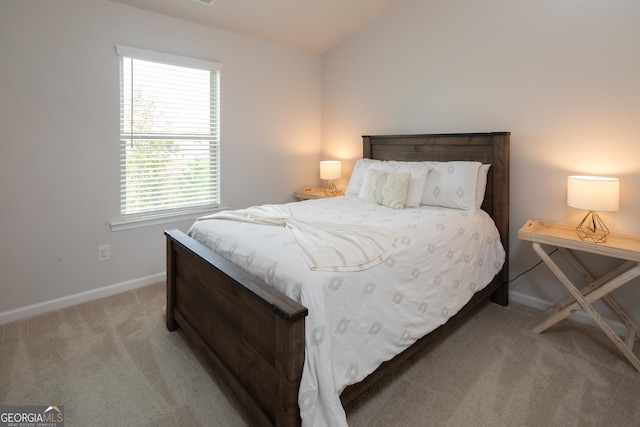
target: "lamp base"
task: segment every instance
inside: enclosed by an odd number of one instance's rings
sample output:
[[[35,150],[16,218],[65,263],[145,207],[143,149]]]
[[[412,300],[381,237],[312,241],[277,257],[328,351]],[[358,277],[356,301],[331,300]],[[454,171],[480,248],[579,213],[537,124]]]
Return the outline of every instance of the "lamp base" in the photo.
[[[585,216],[576,228],[576,232],[582,241],[588,240],[597,243],[605,243],[610,232],[604,223],[595,211],[591,210]]]
[[[332,180],[329,180],[324,190],[326,196],[334,197],[335,196],[339,194],[339,192],[335,184]]]

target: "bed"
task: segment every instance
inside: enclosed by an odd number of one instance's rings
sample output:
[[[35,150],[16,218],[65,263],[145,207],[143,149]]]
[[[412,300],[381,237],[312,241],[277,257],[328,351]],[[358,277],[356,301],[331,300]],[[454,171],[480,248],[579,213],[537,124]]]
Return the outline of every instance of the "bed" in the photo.
[[[299,400],[306,356],[305,351],[305,325],[310,311],[299,302],[242,267],[178,230],[167,230],[167,327],[171,332],[179,327],[235,394],[256,423],[262,425],[295,426],[301,423],[300,409],[307,404]],[[480,302],[489,299],[505,306],[508,302],[508,257],[509,132],[485,133],[363,136],[363,159],[415,161],[475,161],[490,165],[482,207],[495,223],[505,255],[503,266],[486,286],[474,294],[454,316],[389,360],[383,362],[363,379],[342,389],[339,399],[346,405],[435,337],[442,333]]]

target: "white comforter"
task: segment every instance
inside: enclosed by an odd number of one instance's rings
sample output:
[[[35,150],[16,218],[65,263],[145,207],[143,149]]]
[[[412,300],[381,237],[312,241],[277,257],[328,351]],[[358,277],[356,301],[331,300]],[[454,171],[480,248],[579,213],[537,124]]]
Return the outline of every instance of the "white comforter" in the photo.
[[[306,352],[299,397],[299,405],[304,426],[347,426],[346,417],[338,397],[346,386],[359,382],[385,361],[398,354],[418,339],[444,323],[461,309],[476,292],[486,286],[501,269],[505,256],[497,230],[491,218],[483,210],[471,215],[464,211],[431,207],[397,210],[374,204],[366,204],[355,196],[305,201],[285,205],[294,217],[315,221],[383,227],[395,233],[399,239],[398,248],[381,264],[359,272],[313,271],[284,227],[234,221],[197,221],[189,232],[191,236],[309,308],[306,324]]]

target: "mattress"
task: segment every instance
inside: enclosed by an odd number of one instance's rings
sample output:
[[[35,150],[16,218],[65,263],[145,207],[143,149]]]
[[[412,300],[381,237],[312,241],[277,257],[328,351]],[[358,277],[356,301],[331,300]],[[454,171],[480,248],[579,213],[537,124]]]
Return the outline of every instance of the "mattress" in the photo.
[[[482,210],[471,213],[461,210],[426,206],[399,210],[364,202],[355,195],[282,204],[295,218],[339,225],[364,225],[389,230],[397,236],[397,246],[390,256],[376,266],[360,271],[313,271],[284,227],[229,220],[197,221],[189,232],[190,236],[310,309],[305,332],[306,351],[298,402],[304,426],[346,426],[346,416],[340,402],[339,396],[346,386],[359,382],[376,369],[381,363],[394,357],[420,338],[443,324],[463,307],[475,293],[485,287],[502,268],[505,257],[499,234],[490,216]]]

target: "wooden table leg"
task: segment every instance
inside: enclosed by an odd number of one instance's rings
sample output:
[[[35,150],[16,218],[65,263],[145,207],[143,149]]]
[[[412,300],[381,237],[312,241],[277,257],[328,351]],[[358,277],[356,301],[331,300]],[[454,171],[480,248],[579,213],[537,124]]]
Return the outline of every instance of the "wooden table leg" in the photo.
[[[610,282],[635,266],[635,262],[626,262],[615,268],[603,276],[596,280],[589,275],[590,283],[584,288],[579,291],[589,303],[601,298],[619,315],[624,324],[628,324],[630,320],[611,298],[607,294],[613,289],[608,289],[613,285],[621,286],[633,278],[629,276],[628,280],[623,283],[616,282],[612,284]],[[549,317],[538,325],[532,330],[536,333],[540,333],[564,319],[582,308],[572,295],[544,311]],[[608,287],[603,287],[607,283]]]
[[[635,335],[634,330],[637,330],[637,326],[628,327],[627,337],[624,341],[615,333],[601,315],[592,307],[591,303],[605,296],[634,278],[640,276],[640,263],[635,263],[635,265],[607,281],[603,281],[598,287],[589,292],[589,302],[579,289],[577,289],[571,281],[550,257],[541,247],[539,243],[533,243],[533,249],[541,258],[571,294],[576,303],[580,305],[593,319],[614,344],[621,351],[634,367],[634,368],[640,372],[640,360],[633,352],[633,345],[635,341]],[[544,330],[563,319],[557,319],[558,316],[553,316],[555,321],[547,326],[547,321],[543,322],[544,328],[539,327],[543,324],[537,326],[534,330]]]
[[[624,262],[596,281],[591,275],[566,248],[559,248],[565,257],[583,276],[590,284],[588,287],[596,288],[600,285],[594,285],[599,281],[605,282],[611,280],[606,277],[610,277],[612,278],[622,273],[638,263],[631,261]],[[602,299],[620,319],[623,324],[627,325],[631,324],[635,326],[629,317],[624,313],[613,299],[608,295],[604,295]],[[587,292],[584,289],[580,291],[585,296]]]

